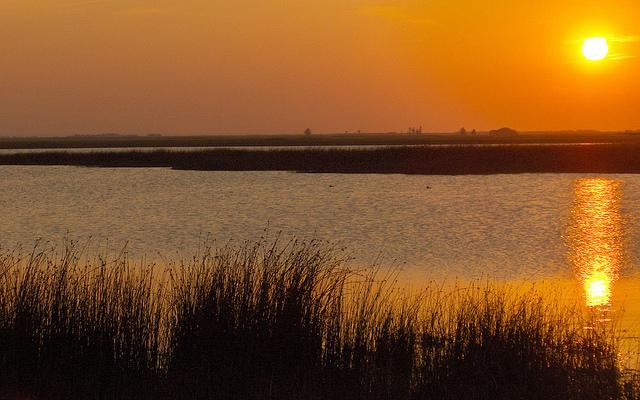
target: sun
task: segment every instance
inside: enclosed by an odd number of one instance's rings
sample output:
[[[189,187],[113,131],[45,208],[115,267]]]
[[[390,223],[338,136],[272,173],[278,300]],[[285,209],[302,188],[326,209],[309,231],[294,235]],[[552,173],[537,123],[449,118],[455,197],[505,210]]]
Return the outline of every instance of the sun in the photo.
[[[593,37],[583,41],[582,52],[585,58],[589,60],[595,61],[603,59],[607,55],[608,51],[607,39],[600,37]]]

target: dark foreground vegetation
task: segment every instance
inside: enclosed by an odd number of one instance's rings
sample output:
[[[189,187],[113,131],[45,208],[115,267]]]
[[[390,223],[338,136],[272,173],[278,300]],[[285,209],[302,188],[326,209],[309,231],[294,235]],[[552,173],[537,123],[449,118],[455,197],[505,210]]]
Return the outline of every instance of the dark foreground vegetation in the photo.
[[[124,255],[110,261],[99,258],[80,262],[81,254],[70,244],[61,252],[43,251],[25,255],[4,251],[0,259],[0,399],[551,399],[615,399],[640,398],[639,381],[636,372],[624,369],[618,358],[618,343],[615,330],[587,330],[579,309],[566,306],[533,290],[523,294],[495,284],[445,290],[435,286],[415,294],[399,288],[377,273],[349,269],[341,252],[318,241],[260,244],[208,249],[194,258],[153,270],[130,262]]]
[[[265,150],[224,148],[200,150],[133,150],[113,152],[37,152],[13,154],[0,154],[0,165],[64,165],[106,167],[165,167],[190,170],[239,171],[265,171],[269,170],[328,173],[382,173],[455,175],[460,174],[537,173],[640,173],[640,144],[572,144],[516,145],[512,144],[485,146],[472,145],[354,148],[297,148]]]

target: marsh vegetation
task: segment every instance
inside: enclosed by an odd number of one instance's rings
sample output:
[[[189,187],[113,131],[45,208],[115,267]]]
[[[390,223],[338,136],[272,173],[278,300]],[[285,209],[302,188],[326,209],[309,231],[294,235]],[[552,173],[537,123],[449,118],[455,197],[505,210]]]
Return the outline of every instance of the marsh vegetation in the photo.
[[[36,250],[28,254],[5,250],[0,257],[0,393],[33,398],[154,399],[275,399],[511,399],[609,399],[639,398],[639,382],[636,371],[624,368],[619,357],[619,332],[615,329],[588,329],[579,305],[571,305],[532,288],[524,292],[499,284],[478,284],[448,288],[432,285],[420,291],[400,287],[385,269],[353,269],[346,254],[332,245],[313,240],[284,243],[264,241],[237,246],[208,247],[192,257],[154,267],[130,261],[124,253],[112,259],[86,257],[75,243],[68,242],[62,249]]]
[[[640,157],[640,144],[610,144],[518,145],[505,145],[486,146],[470,145],[397,147],[349,148],[232,149],[222,148],[199,150],[133,150],[113,152],[98,151],[84,152],[52,151],[10,154],[0,154],[0,165],[65,165],[99,167],[164,167],[188,170],[237,171],[284,171],[330,173],[386,173],[443,175],[517,173],[640,173],[640,165],[636,162]]]
[[[615,132],[581,131],[527,132],[508,136],[492,135],[487,132],[474,134],[473,130],[469,133],[463,128],[456,134],[410,133],[358,133],[291,135],[207,135],[192,136],[148,135],[147,136],[110,134],[64,136],[60,137],[0,137],[0,149],[51,149],[80,148],[167,147],[195,147],[284,146],[370,146],[456,144],[506,144],[523,143],[534,144],[565,143],[617,143],[638,144],[640,139],[639,131]]]

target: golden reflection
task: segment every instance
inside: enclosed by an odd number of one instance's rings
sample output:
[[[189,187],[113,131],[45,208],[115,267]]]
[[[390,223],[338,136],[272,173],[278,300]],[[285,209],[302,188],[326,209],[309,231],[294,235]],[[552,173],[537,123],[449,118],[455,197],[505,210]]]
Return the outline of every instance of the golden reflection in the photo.
[[[616,280],[625,258],[623,244],[623,221],[620,211],[621,181],[607,178],[577,179],[573,188],[574,202],[572,210],[572,219],[567,238],[569,260],[579,281],[583,287],[586,305],[603,313],[610,310],[612,294],[612,285]]]

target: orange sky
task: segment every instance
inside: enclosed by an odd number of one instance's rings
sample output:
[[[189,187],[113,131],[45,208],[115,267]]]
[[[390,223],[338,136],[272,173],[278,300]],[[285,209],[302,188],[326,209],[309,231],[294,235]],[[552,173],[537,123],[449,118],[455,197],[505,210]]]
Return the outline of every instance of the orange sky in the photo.
[[[518,130],[596,129],[601,130],[640,129],[640,1],[538,0],[529,1],[491,0],[370,1],[366,0],[155,0],[0,0],[0,135],[60,135],[116,132],[123,134],[258,134],[302,133],[308,126],[314,133],[407,131],[407,127],[421,127],[428,132],[452,132],[464,128],[485,130],[508,126]],[[608,38],[610,54],[604,61],[588,61],[580,54],[581,40],[595,35]]]

